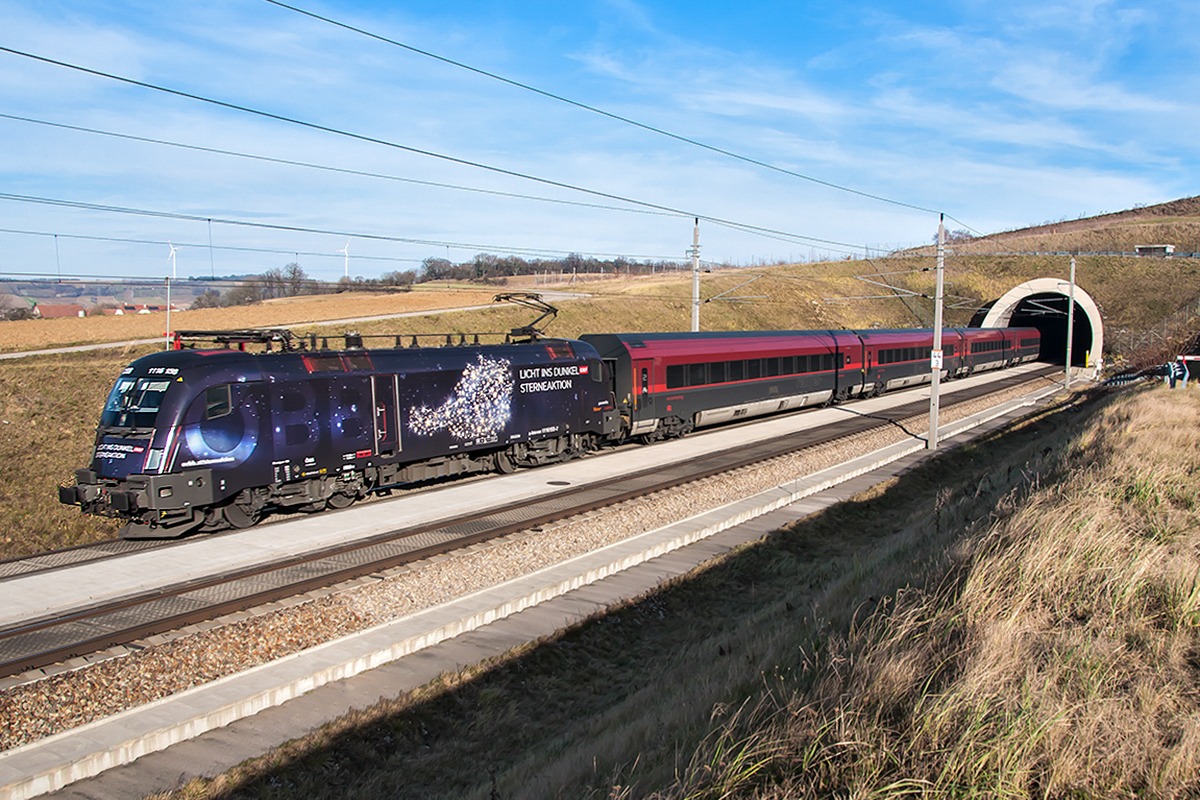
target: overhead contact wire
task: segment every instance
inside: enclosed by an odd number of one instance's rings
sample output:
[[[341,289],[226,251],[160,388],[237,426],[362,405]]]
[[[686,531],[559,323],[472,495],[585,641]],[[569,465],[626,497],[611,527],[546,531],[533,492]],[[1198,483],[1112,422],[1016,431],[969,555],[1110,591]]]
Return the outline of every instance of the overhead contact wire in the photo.
[[[669,213],[737,227],[753,232],[755,227],[716,217],[591,189],[435,152],[274,113],[105,72],[0,45],[0,51],[84,73],[232,110],[378,145],[544,184]],[[821,243],[829,242],[813,237],[784,233],[799,239]],[[866,249],[862,246],[837,243],[842,246]]]
[[[177,142],[49,121],[9,114],[0,113],[0,118],[115,138],[260,161],[288,166],[296,166],[343,174],[409,183],[419,185],[566,205],[641,214],[671,216],[688,216],[684,214],[638,208],[628,208],[514,193],[416,179],[287,159]]]
[[[650,132],[747,163],[804,180],[822,186],[873,200],[928,213],[940,213],[935,210],[861,191],[810,176],[712,145],[644,123],[511,79],[407,44],[276,0],[265,0],[269,3],[317,20],[498,81]]]
[[[0,200],[6,200],[88,210],[191,221],[208,221],[235,226],[317,234],[373,240],[465,249],[492,250],[533,255],[542,254],[568,254],[573,251],[498,246],[411,238],[385,235],[313,228],[273,223],[257,222],[153,210],[32,196],[0,192]],[[616,257],[658,259],[665,260],[670,257],[633,255],[613,253],[593,253],[589,254]]]

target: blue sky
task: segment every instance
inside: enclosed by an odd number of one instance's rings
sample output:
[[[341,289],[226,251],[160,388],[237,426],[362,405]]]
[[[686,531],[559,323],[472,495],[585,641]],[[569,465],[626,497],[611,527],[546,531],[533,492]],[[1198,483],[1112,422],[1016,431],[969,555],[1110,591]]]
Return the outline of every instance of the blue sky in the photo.
[[[665,2],[415,2],[297,1],[295,5],[386,37],[763,163],[896,202],[891,204],[734,159],[618,122],[256,0],[232,2],[0,2],[0,46],[287,117],[681,212],[667,213],[215,106],[0,52],[0,114],[387,176],[368,177],[121,139],[0,117],[0,193],[186,215],[194,221],[0,199],[0,273],[161,276],[170,272],[170,240],[180,276],[258,272],[298,259],[309,275],[340,278],[348,241],[350,274],[371,277],[437,256],[463,261],[480,252],[554,255],[568,252],[637,258],[681,258],[691,242],[692,214],[791,234],[766,237],[705,220],[700,226],[703,258],[744,264],[884,249],[929,241],[944,210],[950,227],[988,232],[1196,195],[1200,143],[1200,5],[1193,2]],[[273,230],[230,222],[291,226],[330,233]]]

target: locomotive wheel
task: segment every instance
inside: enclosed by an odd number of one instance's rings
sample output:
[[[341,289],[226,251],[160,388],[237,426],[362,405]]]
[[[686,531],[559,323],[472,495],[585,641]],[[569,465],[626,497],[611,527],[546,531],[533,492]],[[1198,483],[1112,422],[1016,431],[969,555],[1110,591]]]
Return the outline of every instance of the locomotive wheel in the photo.
[[[222,515],[227,523],[235,529],[245,529],[254,525],[257,521],[258,517],[258,513],[251,508],[246,507],[235,501],[223,507],[221,510]]]
[[[495,460],[498,471],[503,474],[511,474],[516,471],[516,467],[508,454],[504,452],[496,453]]]
[[[358,499],[356,495],[337,492],[330,496],[327,501],[329,507],[336,509],[340,509],[348,507]]]

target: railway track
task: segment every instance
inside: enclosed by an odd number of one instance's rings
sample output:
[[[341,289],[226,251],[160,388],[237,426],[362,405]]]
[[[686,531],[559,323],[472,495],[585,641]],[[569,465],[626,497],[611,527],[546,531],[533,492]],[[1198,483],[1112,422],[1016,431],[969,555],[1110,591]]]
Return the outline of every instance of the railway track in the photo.
[[[533,501],[516,503],[480,514],[468,513],[431,525],[401,528],[349,544],[332,547],[217,576],[188,581],[111,602],[73,609],[68,613],[40,619],[27,619],[0,631],[0,676],[8,676],[153,635],[436,555],[758,463],[883,426],[897,425],[928,410],[928,400],[920,399],[873,414],[854,414],[843,421],[771,440],[732,448],[664,468],[655,468],[617,478],[568,487]],[[107,542],[0,564],[0,581],[98,558],[112,558],[162,543]],[[949,407],[1052,374],[1057,369],[1050,367],[1009,376],[945,396],[942,406]]]

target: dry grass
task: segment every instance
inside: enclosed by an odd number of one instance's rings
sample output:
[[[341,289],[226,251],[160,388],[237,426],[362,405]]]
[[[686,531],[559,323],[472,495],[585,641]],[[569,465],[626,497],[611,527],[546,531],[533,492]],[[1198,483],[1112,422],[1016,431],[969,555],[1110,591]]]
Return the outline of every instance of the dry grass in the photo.
[[[1200,535],[1194,500],[1200,479],[1200,396],[1155,389],[1044,416],[977,446],[946,454],[918,470],[576,629],[357,713],[211,781],[192,781],[173,798],[423,797],[488,798],[598,797],[717,798],[878,797],[1193,797],[1200,793]]]
[[[73,482],[74,470],[89,466],[99,412],[114,380],[126,363],[150,350],[144,347],[139,349],[125,348],[86,354],[49,356],[0,362],[0,557],[12,557],[111,537],[117,529],[111,522],[80,514],[79,509],[58,503],[57,486]]]
[[[830,641],[804,690],[767,696],[746,718],[731,719],[698,754],[686,776],[665,797],[1193,797],[1200,793],[1200,535],[1195,498],[1200,487],[1200,404],[1194,396],[1150,390],[1114,404],[1041,474],[1005,498],[974,533],[949,551],[947,576],[937,588],[902,590],[843,638]]]
[[[499,659],[446,676],[428,687],[355,713],[211,781],[196,781],[178,790],[176,798],[277,797],[452,797],[456,798],[641,797],[656,791],[674,797],[773,796],[798,796],[780,781],[825,758],[831,760],[846,747],[821,740],[799,753],[788,728],[780,738],[770,734],[791,717],[791,703],[848,665],[845,638],[878,603],[886,609],[942,581],[948,567],[966,562],[946,558],[976,518],[986,521],[993,510],[1010,515],[1037,476],[1054,468],[1041,451],[1061,446],[1086,415],[1059,411],[973,447],[947,453],[918,470],[707,567],[647,597],[552,638]],[[889,664],[894,686],[917,686],[927,662],[908,655]]]

